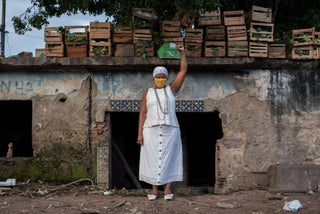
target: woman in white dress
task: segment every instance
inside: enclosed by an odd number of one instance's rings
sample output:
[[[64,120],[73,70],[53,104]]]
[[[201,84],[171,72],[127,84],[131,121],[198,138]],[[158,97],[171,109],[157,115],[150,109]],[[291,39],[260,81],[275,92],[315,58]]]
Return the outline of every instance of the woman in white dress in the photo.
[[[137,143],[141,145],[139,173],[139,180],[143,181],[152,185],[152,193],[148,195],[148,200],[156,200],[158,196],[158,185],[164,185],[164,200],[173,200],[173,196],[170,187],[172,181],[183,181],[183,172],[182,149],[180,130],[178,121],[175,112],[175,95],[180,89],[184,81],[187,70],[187,64],[184,47],[178,44],[177,48],[180,53],[180,70],[175,79],[168,85],[165,84],[168,78],[168,72],[166,68],[161,66],[156,67],[153,72],[153,76],[155,84],[155,88],[150,88],[145,91],[142,98]]]

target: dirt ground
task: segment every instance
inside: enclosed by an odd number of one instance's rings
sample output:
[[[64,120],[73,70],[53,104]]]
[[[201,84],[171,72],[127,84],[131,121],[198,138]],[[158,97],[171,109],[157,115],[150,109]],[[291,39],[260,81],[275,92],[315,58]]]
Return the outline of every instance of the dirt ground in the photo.
[[[166,202],[163,198],[163,194],[155,201],[148,201],[146,196],[150,190],[146,189],[140,190],[111,190],[108,195],[106,191],[90,184],[72,184],[55,186],[42,183],[37,183],[20,184],[11,188],[0,188],[0,213],[6,213],[10,214],[19,213],[78,213],[84,214],[99,213],[121,213],[132,214],[167,213],[174,214],[197,213],[235,213],[239,214],[243,213],[250,214],[285,213],[291,213],[282,209],[286,202],[298,200],[302,203],[303,208],[297,211],[297,213],[320,213],[320,193],[316,192],[311,195],[307,193],[271,193],[265,190],[253,190],[236,192],[225,195],[206,194],[192,191],[184,191],[175,192],[174,200]]]

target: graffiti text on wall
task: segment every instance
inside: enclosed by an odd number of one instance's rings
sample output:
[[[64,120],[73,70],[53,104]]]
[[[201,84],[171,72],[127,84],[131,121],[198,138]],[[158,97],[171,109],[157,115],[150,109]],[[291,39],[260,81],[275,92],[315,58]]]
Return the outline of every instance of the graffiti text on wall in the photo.
[[[33,93],[34,90],[33,89],[32,83],[23,81],[14,81],[9,80],[5,81],[1,81],[0,89],[1,93],[14,93],[18,95],[22,95],[30,93]]]

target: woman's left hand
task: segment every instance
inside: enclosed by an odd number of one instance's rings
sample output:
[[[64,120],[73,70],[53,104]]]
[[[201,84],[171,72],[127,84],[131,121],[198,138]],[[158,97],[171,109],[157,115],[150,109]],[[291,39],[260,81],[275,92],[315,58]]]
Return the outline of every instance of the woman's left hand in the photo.
[[[177,50],[181,51],[180,52],[184,51],[184,49],[183,45],[180,44],[176,46]]]

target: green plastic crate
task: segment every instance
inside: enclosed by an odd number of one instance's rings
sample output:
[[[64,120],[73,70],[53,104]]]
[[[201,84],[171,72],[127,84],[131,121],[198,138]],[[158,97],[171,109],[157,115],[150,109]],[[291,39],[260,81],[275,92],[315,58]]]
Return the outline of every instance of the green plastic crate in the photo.
[[[164,43],[157,52],[158,57],[161,58],[176,59],[180,59],[180,53],[176,48],[176,44],[174,43]]]

